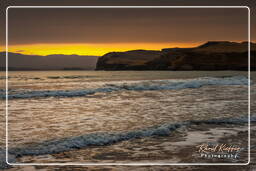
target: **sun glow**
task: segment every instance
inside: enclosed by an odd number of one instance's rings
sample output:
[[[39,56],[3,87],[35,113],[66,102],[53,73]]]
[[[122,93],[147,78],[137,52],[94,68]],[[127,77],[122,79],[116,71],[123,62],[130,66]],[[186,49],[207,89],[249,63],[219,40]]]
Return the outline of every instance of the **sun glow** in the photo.
[[[69,55],[73,54],[80,55],[97,56],[101,56],[109,52],[111,52],[116,51],[116,52],[132,50],[140,49],[153,50],[160,50],[164,48],[183,47],[193,47],[198,45],[201,43],[124,43],[92,44],[80,44],[74,43],[76,44],[36,44],[14,45],[9,45],[8,50],[9,52],[18,53],[29,55],[40,55],[44,56],[52,54],[62,54]],[[6,49],[3,46],[2,49]]]

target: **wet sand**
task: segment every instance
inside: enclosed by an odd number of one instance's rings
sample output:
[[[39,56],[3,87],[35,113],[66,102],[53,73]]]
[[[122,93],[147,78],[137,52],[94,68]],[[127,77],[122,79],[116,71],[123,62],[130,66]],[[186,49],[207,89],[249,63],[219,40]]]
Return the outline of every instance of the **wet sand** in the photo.
[[[200,127],[192,126],[184,130],[179,130],[168,136],[157,137],[159,141],[152,141],[156,137],[151,137],[143,139],[137,139],[127,142],[121,142],[113,145],[100,147],[93,147],[49,155],[33,156],[26,156],[18,159],[18,162],[40,162],[40,163],[52,161],[53,162],[70,162],[76,160],[84,162],[97,162],[101,161],[108,162],[129,162],[133,161],[140,162],[147,162],[152,161],[156,162],[177,163],[196,163],[200,162],[205,163],[223,162],[234,163],[238,162],[247,163],[247,156],[248,152],[246,148],[248,142],[247,139],[248,138],[247,125],[200,125]],[[62,170],[66,171],[75,170],[130,170],[191,170],[228,170],[251,170],[256,169],[256,149],[254,144],[256,144],[256,123],[252,123],[251,128],[251,163],[247,166],[18,166],[11,168],[5,170],[10,171],[17,171],[21,170],[28,171],[47,171],[56,170],[54,171]],[[213,159],[201,158],[198,152],[196,152],[196,145],[207,142],[212,142],[214,141],[218,143],[235,144],[245,148],[240,154],[239,160],[223,159]],[[136,153],[132,153],[135,149]],[[140,145],[143,143],[143,147]]]

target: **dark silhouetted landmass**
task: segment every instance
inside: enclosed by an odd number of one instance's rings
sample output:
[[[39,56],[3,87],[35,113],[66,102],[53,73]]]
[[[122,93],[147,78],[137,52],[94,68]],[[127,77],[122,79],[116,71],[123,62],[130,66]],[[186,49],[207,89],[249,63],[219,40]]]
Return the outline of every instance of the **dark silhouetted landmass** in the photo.
[[[32,55],[25,55],[17,53],[10,53],[9,51],[8,56],[8,69],[11,70],[94,70],[96,65],[97,60],[98,56],[89,56],[69,55],[58,55],[60,54],[44,56]],[[0,52],[0,68],[1,70],[5,70],[5,62],[6,56],[5,52]]]
[[[139,50],[135,50],[124,52],[111,52],[104,55],[97,60],[96,70],[248,70],[248,42],[236,43],[238,42],[218,41],[211,41],[204,44],[194,48],[167,48],[160,51]],[[256,71],[256,44],[251,42],[251,69]]]

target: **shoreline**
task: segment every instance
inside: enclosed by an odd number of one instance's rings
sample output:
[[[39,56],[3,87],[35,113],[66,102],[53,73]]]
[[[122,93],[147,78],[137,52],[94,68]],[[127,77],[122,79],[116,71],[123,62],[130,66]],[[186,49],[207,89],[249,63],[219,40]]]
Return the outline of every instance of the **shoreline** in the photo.
[[[133,147],[124,147],[128,144],[124,142],[109,146],[97,147],[92,147],[84,149],[80,149],[66,152],[49,155],[30,156],[26,156],[18,159],[19,162],[49,162],[49,158],[53,162],[69,162],[74,159],[79,159],[83,162],[87,162],[94,158],[94,162],[105,160],[108,161],[118,160],[120,162],[130,161],[135,159],[138,163],[139,156],[145,160],[139,160],[143,162],[150,160],[153,161],[163,161],[168,162],[172,161],[182,163],[209,162],[216,162],[216,160],[208,159],[200,159],[198,155],[195,151],[195,146],[201,142],[197,140],[190,144],[186,144],[191,140],[191,136],[198,135],[205,138],[203,140],[213,141],[212,136],[218,143],[235,143],[246,146],[247,142],[243,140],[247,138],[247,131],[245,131],[247,126],[243,126],[235,127],[223,125],[212,125],[209,129],[209,125],[203,125],[201,128],[193,127],[188,129],[186,133],[182,135],[179,131],[170,136],[166,137],[161,137],[161,139],[166,141],[150,141],[151,138],[144,140],[140,139],[132,140]],[[161,150],[164,150],[164,153],[151,153],[152,149],[144,150],[145,153],[137,153],[137,158],[133,157],[133,153],[129,153],[130,148],[136,149],[139,144],[144,141],[145,145],[151,145],[143,148],[149,148],[153,144]],[[129,168],[131,167],[135,170],[140,170],[143,168],[148,168],[149,166],[117,166],[119,167],[111,166],[85,166],[80,168],[97,169],[102,169],[115,170],[118,168]],[[24,169],[30,169],[31,171],[39,169],[39,168],[48,171],[52,166],[25,166]],[[251,136],[252,140],[251,144],[256,141],[256,123],[253,123],[251,127],[253,131]],[[58,168],[65,171],[73,168],[76,166],[58,166]],[[175,166],[178,167],[185,168],[188,170],[192,170],[199,167],[195,166]],[[240,155],[244,158],[239,162],[246,162],[247,149]],[[251,161],[254,161],[256,151],[255,147],[251,149],[252,157]],[[167,171],[169,166],[151,166],[153,168],[160,168]],[[4,170],[8,171],[15,171],[22,167],[18,166]],[[228,166],[227,171],[231,170],[239,166]],[[212,169],[212,166],[203,166],[203,168]],[[234,162],[227,159],[225,162],[231,163]],[[114,158],[113,154],[119,154]],[[213,166],[217,168],[222,166]],[[119,148],[123,146],[123,150]],[[166,149],[165,147],[170,147]],[[218,135],[216,139],[216,135]]]

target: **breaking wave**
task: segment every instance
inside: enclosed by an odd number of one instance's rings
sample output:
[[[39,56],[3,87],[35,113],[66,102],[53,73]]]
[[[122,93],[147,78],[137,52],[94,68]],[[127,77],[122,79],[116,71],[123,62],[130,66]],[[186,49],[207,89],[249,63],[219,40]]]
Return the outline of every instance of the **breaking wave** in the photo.
[[[124,83],[106,84],[101,87],[92,89],[76,90],[55,90],[51,91],[47,90],[41,91],[25,91],[17,93],[9,93],[8,98],[11,99],[27,98],[48,97],[77,97],[95,94],[96,93],[104,93],[124,90],[129,91],[142,91],[146,90],[150,91],[157,90],[176,90],[190,88],[199,88],[203,86],[219,85],[248,85],[248,79],[243,76],[235,76],[231,77],[218,78],[210,77],[206,77],[194,79],[180,80],[164,80],[144,81],[130,82],[128,81]],[[0,92],[0,99],[5,99],[5,94]]]
[[[46,78],[51,79],[75,79],[90,78],[94,78],[98,76],[81,75],[72,75],[70,76],[49,76]]]
[[[85,148],[91,146],[99,146],[110,145],[119,142],[132,139],[148,137],[155,136],[168,136],[174,131],[182,127],[188,127],[193,125],[206,124],[215,124],[219,125],[224,124],[244,124],[248,122],[248,117],[241,117],[239,118],[224,118],[220,119],[200,120],[195,120],[187,121],[176,123],[167,123],[160,125],[139,130],[127,131],[128,132],[110,133],[108,132],[94,133],[73,137],[69,137],[56,140],[47,141],[36,144],[32,146],[26,146],[17,148],[13,148],[9,149],[8,154],[10,161],[8,162],[14,162],[15,158],[28,155],[38,155],[53,154],[72,150],[76,149]],[[251,117],[251,122],[256,122],[256,116]],[[0,155],[5,155],[3,150],[0,150]],[[4,166],[4,162],[0,162],[0,168]]]

